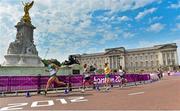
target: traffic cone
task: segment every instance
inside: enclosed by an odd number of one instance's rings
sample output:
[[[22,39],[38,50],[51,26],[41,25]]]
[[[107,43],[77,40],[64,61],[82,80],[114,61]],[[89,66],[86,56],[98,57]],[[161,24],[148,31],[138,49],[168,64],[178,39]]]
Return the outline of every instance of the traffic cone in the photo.
[[[66,94],[70,93],[69,92],[69,89],[67,87],[64,92]]]
[[[28,90],[26,93],[26,97],[30,97],[30,92]]]

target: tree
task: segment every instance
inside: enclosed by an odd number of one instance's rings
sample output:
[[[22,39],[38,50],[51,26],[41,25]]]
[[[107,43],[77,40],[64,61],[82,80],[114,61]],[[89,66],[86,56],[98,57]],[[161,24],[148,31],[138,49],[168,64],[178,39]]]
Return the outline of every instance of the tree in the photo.
[[[42,61],[45,67],[49,66],[48,65],[48,60],[44,59]]]
[[[75,57],[71,55],[70,55],[67,61],[66,59],[62,64],[65,65],[80,64],[76,57]]]
[[[95,67],[91,65],[90,68],[90,72],[92,72],[96,70],[96,68]]]
[[[51,62],[55,64],[60,67],[61,65],[61,63],[56,59],[51,59]]]
[[[75,58],[77,57],[75,57],[71,55],[70,55],[68,59],[69,59],[69,63],[70,65],[73,64],[79,64],[79,61]]]
[[[43,59],[42,61],[44,64],[46,68],[48,65],[48,61],[50,61],[58,66],[61,66],[61,63],[56,59],[49,59],[51,60],[47,59]]]

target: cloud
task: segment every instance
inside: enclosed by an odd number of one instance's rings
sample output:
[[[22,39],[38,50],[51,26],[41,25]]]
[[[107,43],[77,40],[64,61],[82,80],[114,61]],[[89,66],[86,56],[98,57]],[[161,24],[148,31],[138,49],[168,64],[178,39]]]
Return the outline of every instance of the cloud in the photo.
[[[180,20],[180,15],[179,15],[175,18],[178,20]]]
[[[149,23],[156,22],[164,18],[162,17],[164,16],[157,16],[153,17],[149,19]]]
[[[16,31],[16,30],[13,23],[18,20],[18,17],[16,16],[20,16],[20,13],[17,12],[19,12],[17,8],[16,10],[13,6],[6,4],[1,4],[0,2],[0,40],[1,38],[0,45],[0,62],[1,64],[4,60],[4,56],[7,52],[8,47],[10,43],[11,42],[15,39]]]
[[[96,45],[98,41],[95,41],[96,35],[98,34],[107,42],[112,40],[116,40],[122,34],[121,30],[112,30],[113,27],[108,23],[109,19],[116,20],[116,15],[113,19],[113,15],[118,12],[131,11],[139,8],[144,7],[152,3],[158,2],[160,0],[85,0],[87,1],[81,0],[42,0],[35,0],[34,6],[30,10],[30,14],[32,23],[36,28],[34,31],[34,40],[36,45],[39,52],[40,57],[44,57],[48,47],[50,49],[48,55],[47,53],[47,58],[56,58],[62,61],[70,54],[77,53],[85,53]],[[19,22],[24,13],[23,8],[21,1],[5,0],[1,0],[0,5],[0,39],[4,41],[0,41],[0,63],[4,62],[3,61],[3,57],[6,52],[10,42],[14,42],[16,34],[16,30],[13,26],[18,22]],[[98,24],[95,21],[94,23],[92,13],[101,10],[109,10],[106,16],[102,15],[102,24]],[[129,17],[122,16],[121,21],[127,21]],[[22,0],[26,2],[29,0]]]
[[[124,32],[123,35],[124,38],[130,38],[134,36],[135,36],[135,34],[130,32]]]
[[[144,6],[152,3],[155,2],[159,3],[161,0],[133,0],[135,3],[135,8],[143,7]],[[130,0],[128,1],[133,1],[131,0]],[[125,0],[125,1],[126,1],[127,0]]]
[[[180,8],[180,1],[176,4],[171,4],[168,8],[176,9]]]
[[[157,10],[157,8],[150,8],[152,9],[148,9],[142,12],[139,12],[137,16],[135,18],[136,20],[140,20],[141,19],[145,16],[149,14],[151,14]]]
[[[176,23],[175,26],[176,27],[171,30],[173,31],[179,31],[180,29],[180,23]]]
[[[159,32],[164,29],[165,25],[160,23],[155,23],[151,25],[150,26],[147,30],[147,31],[152,32]]]
[[[128,17],[126,16],[122,16],[118,18],[120,22],[121,21],[128,21],[132,20]]]

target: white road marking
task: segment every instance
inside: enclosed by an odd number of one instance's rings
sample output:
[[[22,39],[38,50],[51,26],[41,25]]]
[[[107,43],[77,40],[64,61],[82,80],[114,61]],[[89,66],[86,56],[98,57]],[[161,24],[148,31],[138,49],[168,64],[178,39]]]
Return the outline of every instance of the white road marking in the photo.
[[[43,101],[34,101],[31,106],[32,107],[39,107],[50,106],[54,105],[54,101],[52,100],[45,100]],[[49,104],[38,105],[38,103],[47,103]]]
[[[62,104],[67,104],[67,101],[64,99],[57,99],[55,100],[60,100]]]
[[[127,94],[131,96],[132,95],[137,95],[145,93],[143,92],[135,92],[137,93],[133,93]]]

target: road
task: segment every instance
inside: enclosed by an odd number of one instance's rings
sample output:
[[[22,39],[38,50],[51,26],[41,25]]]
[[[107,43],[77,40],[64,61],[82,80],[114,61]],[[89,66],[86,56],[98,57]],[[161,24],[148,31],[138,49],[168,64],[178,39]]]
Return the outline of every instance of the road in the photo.
[[[159,81],[148,84],[128,87],[122,88],[113,88],[109,91],[107,92],[103,90],[99,91],[86,91],[85,93],[77,92],[73,92],[68,94],[58,93],[53,93],[49,94],[46,96],[42,95],[38,95],[30,97],[21,96],[17,97],[4,97],[0,98],[0,110],[10,110],[8,109],[15,110],[19,109],[28,110],[106,110],[157,110],[161,109],[162,110],[180,110],[180,76],[173,76],[167,77],[166,75],[166,77]]]

